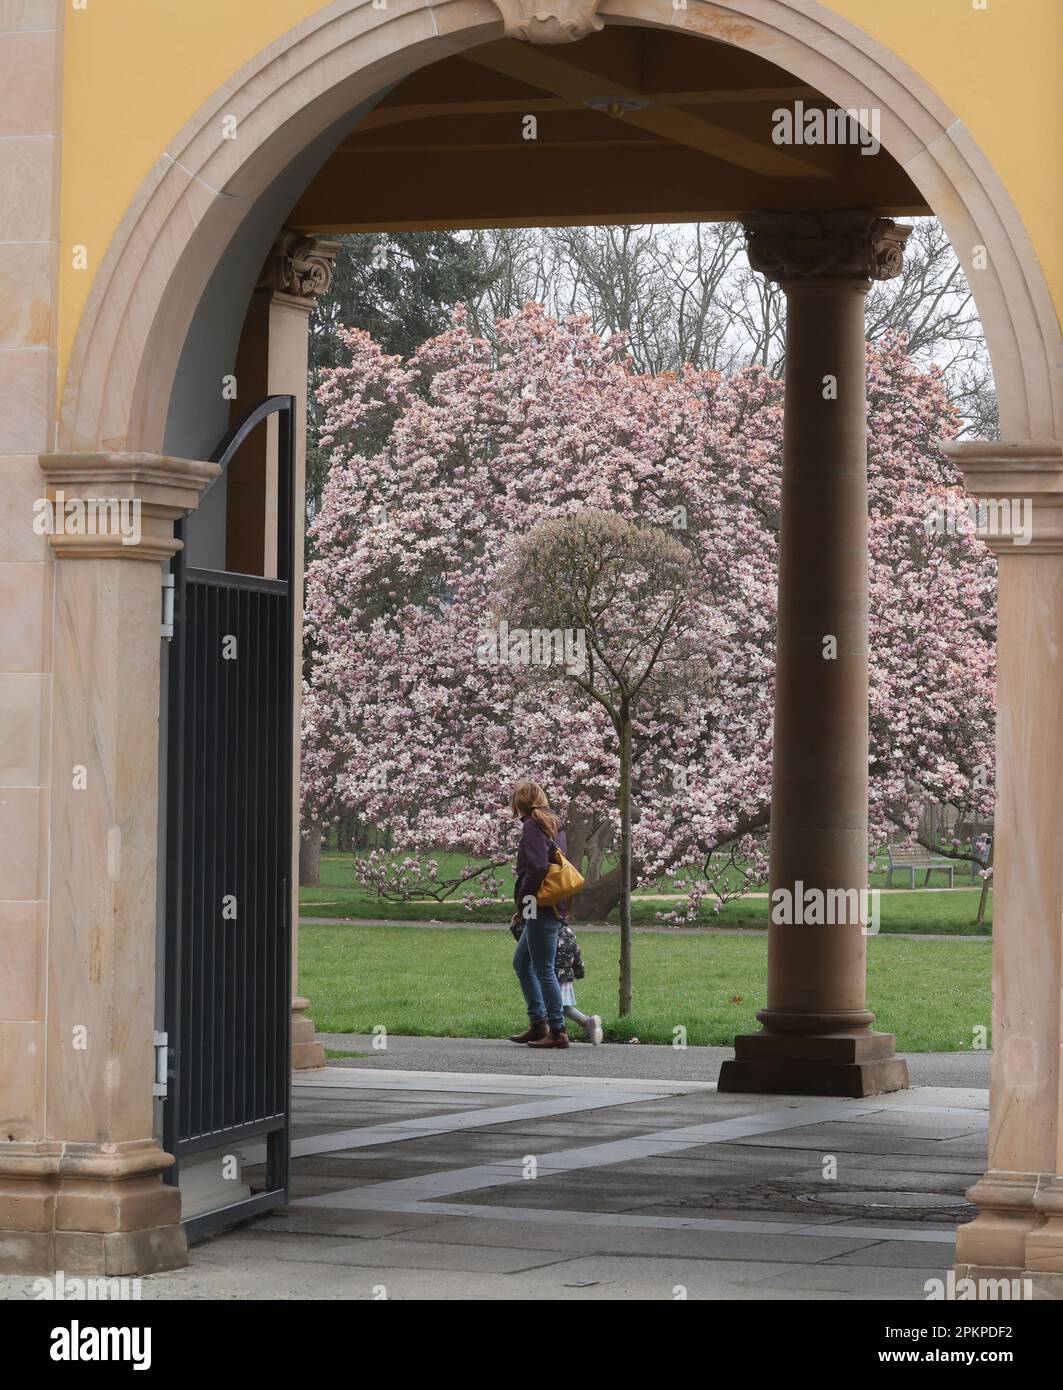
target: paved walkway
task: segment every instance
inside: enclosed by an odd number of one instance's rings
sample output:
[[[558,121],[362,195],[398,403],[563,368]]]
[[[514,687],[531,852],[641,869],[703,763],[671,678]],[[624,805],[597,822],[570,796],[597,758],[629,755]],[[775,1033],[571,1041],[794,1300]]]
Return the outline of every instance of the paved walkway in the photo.
[[[547,1074],[556,1077],[616,1077],[716,1083],[722,1062],[733,1055],[733,1047],[689,1047],[681,1050],[667,1045],[616,1044],[593,1047],[582,1042],[561,1053],[538,1052],[493,1039],[388,1035],[385,1049],[379,1050],[380,1038],[361,1034],[318,1033],[317,1037],[328,1049],[359,1054],[353,1058],[335,1061],[333,1065],[382,1070],[508,1073],[523,1076]],[[902,1054],[908,1062],[912,1085],[988,1089],[991,1054],[987,1050],[962,1052]],[[581,1030],[573,1025],[572,1036],[578,1038]]]
[[[188,1269],[143,1280],[143,1297],[151,1299],[678,1299],[925,1299],[927,1278],[942,1277],[953,1260],[954,1224],[973,1215],[962,1194],[985,1168],[985,1092],[931,1087],[860,1101],[719,1095],[708,1080],[631,1076],[632,1065],[672,1049],[584,1048],[545,1058],[498,1043],[485,1043],[476,1054],[496,1071],[418,1071],[369,1061],[298,1074],[294,1083],[293,1192],[289,1207],[195,1246]],[[244,1180],[261,1180],[261,1148],[244,1150]],[[0,1297],[32,1297],[30,1280],[0,1280]],[[575,1074],[604,1057],[629,1075]],[[531,1056],[538,1074],[513,1074]]]

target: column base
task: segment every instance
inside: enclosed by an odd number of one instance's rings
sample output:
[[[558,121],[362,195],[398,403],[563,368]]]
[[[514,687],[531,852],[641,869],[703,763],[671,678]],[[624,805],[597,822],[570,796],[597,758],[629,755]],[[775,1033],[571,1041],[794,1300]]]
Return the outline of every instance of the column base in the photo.
[[[1039,1221],[1027,1237],[1025,1247],[1025,1262],[1028,1272],[1063,1280],[1063,1177],[1052,1174],[1041,1174],[1032,1203]]]
[[[84,1143],[0,1144],[0,1273],[47,1274],[60,1270],[73,1274],[94,1274],[115,1277],[140,1275],[182,1267],[187,1263],[187,1248],[181,1221],[180,1196],[176,1188],[162,1183],[161,1174],[174,1161],[152,1140],[103,1147]]]
[[[1040,1174],[990,1170],[966,1193],[967,1199],[980,1209],[976,1219],[957,1228],[956,1266],[1022,1271],[1028,1263],[1026,1254],[1027,1240],[1043,1220],[1034,1207]]]
[[[1044,1273],[1030,1268],[966,1264],[958,1264],[953,1267],[956,1299],[972,1298],[982,1301],[1063,1301],[1063,1274]],[[965,1280],[972,1281],[974,1288],[964,1285]]]
[[[717,1087],[719,1092],[797,1095],[824,1095],[857,1098],[909,1088],[908,1064],[895,1055],[895,1035],[865,1031],[820,1035],[797,1035],[762,1032],[750,1035],[739,1035],[735,1040],[735,1058],[724,1062]]]
[[[310,1006],[310,1000],[296,996],[292,1001],[291,1032],[291,1065],[293,1070],[320,1068],[326,1066],[326,1058],[324,1045],[316,1041],[316,1030],[312,1020],[305,1014]]]

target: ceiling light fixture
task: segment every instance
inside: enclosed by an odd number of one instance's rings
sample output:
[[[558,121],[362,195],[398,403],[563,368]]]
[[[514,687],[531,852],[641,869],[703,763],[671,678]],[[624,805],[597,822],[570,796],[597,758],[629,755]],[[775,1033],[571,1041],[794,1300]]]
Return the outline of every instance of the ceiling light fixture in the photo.
[[[586,99],[585,105],[594,110],[618,119],[630,112],[645,109],[649,104],[649,100],[645,98],[628,96],[604,96]]]

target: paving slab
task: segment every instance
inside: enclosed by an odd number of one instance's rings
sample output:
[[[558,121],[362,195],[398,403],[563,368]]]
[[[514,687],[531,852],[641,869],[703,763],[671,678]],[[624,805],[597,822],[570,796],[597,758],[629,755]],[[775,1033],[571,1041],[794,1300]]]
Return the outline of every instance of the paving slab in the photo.
[[[229,1243],[230,1251],[238,1258],[242,1255],[267,1267],[275,1260],[309,1264],[355,1266],[368,1269],[393,1268],[420,1268],[430,1270],[467,1270],[471,1273],[491,1272],[512,1273],[559,1262],[558,1252],[517,1247],[479,1246],[456,1248],[453,1244],[426,1241],[420,1232],[407,1241],[389,1237],[366,1239],[340,1240],[317,1236],[288,1236],[247,1234],[231,1236]]]
[[[939,1276],[935,1270],[911,1264],[905,1267],[843,1265],[829,1262],[812,1266],[790,1267],[782,1274],[774,1273],[755,1285],[758,1291],[775,1289],[792,1297],[811,1291],[832,1292],[836,1298],[864,1295],[877,1300],[926,1300],[926,1279]]]
[[[373,1239],[432,1227],[440,1223],[441,1217],[430,1210],[402,1213],[390,1213],[386,1211],[327,1209],[316,1210],[287,1209],[256,1219],[253,1228],[256,1232],[286,1236],[314,1236],[341,1239]]]
[[[708,1231],[700,1229],[625,1227],[582,1222],[577,1226],[498,1223],[499,1231],[489,1230],[493,1223],[476,1218],[454,1219],[438,1236],[440,1242],[465,1246],[499,1245],[505,1248],[514,1245],[514,1230],[523,1233],[526,1242],[534,1242],[533,1248],[572,1251],[588,1256],[594,1254],[632,1254],[695,1259],[709,1261],[773,1261],[796,1264],[814,1263],[869,1247],[873,1242],[860,1238],[822,1238],[741,1231]],[[397,1234],[395,1243],[430,1239],[431,1234],[423,1231]]]
[[[955,1242],[951,1239],[948,1244],[889,1241],[866,1244],[856,1251],[840,1253],[828,1262],[832,1264],[892,1268],[923,1268],[941,1274],[953,1265],[955,1258]]]
[[[540,1297],[545,1288],[553,1298],[574,1296],[592,1300],[668,1300],[734,1297],[743,1286],[754,1288],[781,1282],[805,1271],[806,1267],[770,1261],[707,1261],[668,1257],[640,1257],[608,1256],[586,1256],[536,1272],[509,1276],[507,1283],[513,1290],[510,1297]],[[813,1290],[818,1286],[807,1283],[804,1287]]]

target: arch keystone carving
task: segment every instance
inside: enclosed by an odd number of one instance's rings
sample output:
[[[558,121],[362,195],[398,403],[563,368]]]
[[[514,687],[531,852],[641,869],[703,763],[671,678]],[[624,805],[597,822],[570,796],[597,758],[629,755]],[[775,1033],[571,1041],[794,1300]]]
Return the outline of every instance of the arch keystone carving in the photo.
[[[596,13],[600,0],[493,0],[503,17],[506,37],[542,44],[558,44],[576,41],[604,28],[604,22]]]

